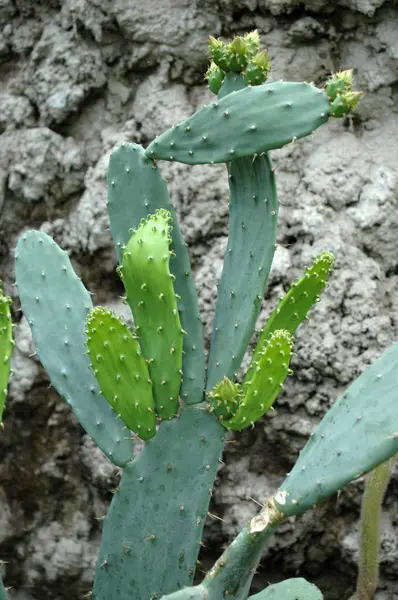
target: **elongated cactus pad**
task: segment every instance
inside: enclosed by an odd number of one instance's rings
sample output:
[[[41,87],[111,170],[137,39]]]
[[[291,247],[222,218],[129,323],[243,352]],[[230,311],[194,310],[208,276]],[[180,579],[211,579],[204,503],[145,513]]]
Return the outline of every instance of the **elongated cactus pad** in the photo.
[[[89,314],[87,318],[87,346],[93,370],[101,389],[102,393],[126,425],[142,439],[147,440],[153,437],[156,432],[156,422],[154,402],[147,364],[143,356],[137,339],[131,333],[126,324],[122,323],[111,311],[101,307],[96,307]]]
[[[85,337],[86,317],[92,306],[90,295],[74,271],[67,254],[46,234],[36,231],[28,231],[19,239],[15,255],[16,261],[16,278],[23,311],[31,328],[38,356],[50,377],[52,384],[68,403],[78,421],[97,445],[115,465],[124,466],[132,457],[133,446],[123,424],[104,397],[100,393],[99,387],[94,375],[90,370],[90,359],[86,354]]]
[[[189,164],[194,164],[228,162],[240,157],[247,157],[281,147],[295,140],[308,135],[328,120],[330,104],[326,93],[307,83],[284,82],[275,83],[249,87],[228,95],[218,101],[204,107],[188,119],[163,133],[150,144],[146,151],[147,156],[154,159],[173,160]]]
[[[252,361],[246,374],[244,381],[245,383],[251,380],[258,357],[262,351],[265,342],[273,332],[279,329],[284,329],[294,334],[298,327],[306,318],[309,311],[315,303],[319,300],[319,296],[326,285],[328,277],[333,269],[334,261],[334,257],[332,253],[325,251],[318,255],[311,266],[305,270],[305,275],[294,283],[287,293],[280,301],[275,309],[269,317],[260,333]]]
[[[260,592],[249,597],[252,600],[322,600],[323,596],[319,589],[314,585],[301,578],[292,578],[279,583],[270,585]]]
[[[92,600],[122,600],[159,598],[185,586],[192,585],[201,538],[211,496],[211,491],[222,451],[225,431],[215,418],[200,406],[185,406],[179,418],[162,423],[156,435],[133,462],[124,469],[119,488],[113,498],[109,512],[104,524],[101,546],[96,568]]]
[[[379,464],[387,460],[398,451],[398,343],[395,343],[374,363],[359,376],[329,410],[309,439],[293,469],[282,485],[275,499],[277,509],[287,515],[299,514],[309,509],[343,487],[352,480],[371,470]]]
[[[278,213],[278,202],[274,175],[269,157],[265,154],[254,159],[248,158],[234,161],[228,166],[231,201],[230,206],[229,233],[222,275],[218,290],[214,323],[211,342],[208,372],[207,390],[209,391],[225,377],[233,379],[238,370],[255,326],[275,250]]]
[[[136,144],[124,143],[111,154],[108,170],[108,208],[111,231],[115,244],[119,262],[122,262],[122,247],[127,244],[131,236],[131,228],[137,228],[143,218],[161,208],[167,209],[172,214],[171,249],[176,253],[170,264],[171,273],[175,276],[174,288],[179,297],[178,308],[182,328],[186,331],[183,341],[183,370],[184,374],[180,394],[186,404],[200,403],[204,398],[205,360],[203,346],[203,329],[199,313],[197,295],[191,272],[188,251],[180,231],[176,214],[171,204],[166,184],[154,162],[147,158],[144,148]]]
[[[0,423],[2,426],[2,418],[7,392],[7,387],[11,369],[11,357],[14,344],[12,336],[12,325],[10,307],[11,299],[5,296],[4,295],[1,286],[1,280],[0,283]]]
[[[226,428],[234,430],[240,430],[252,425],[267,412],[283,387],[283,383],[288,374],[293,343],[292,336],[285,330],[277,330],[268,338],[255,362],[251,379],[244,384],[242,392],[243,397],[235,414],[232,418],[221,421]]]
[[[132,311],[143,354],[148,363],[157,415],[163,419],[169,419],[175,417],[178,411],[182,371],[183,332],[179,318],[176,297],[173,286],[174,277],[170,272],[169,266],[170,258],[170,230],[171,214],[164,209],[159,209],[140,224],[134,232],[124,250],[122,272],[122,276],[128,302]]]

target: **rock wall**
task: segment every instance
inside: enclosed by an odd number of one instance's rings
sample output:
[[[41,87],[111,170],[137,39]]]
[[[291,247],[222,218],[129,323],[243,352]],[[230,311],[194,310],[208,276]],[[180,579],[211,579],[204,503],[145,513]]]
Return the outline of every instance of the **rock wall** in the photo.
[[[16,347],[4,430],[0,437],[0,557],[6,561],[6,582],[12,599],[80,599],[90,590],[101,524],[119,475],[88,439],[53,389],[33,352],[29,329],[19,310],[13,279],[13,249],[22,230],[42,228],[66,250],[97,302],[124,312],[105,206],[105,173],[110,149],[124,140],[145,144],[170,125],[190,114],[211,97],[203,81],[208,35],[228,36],[257,28],[273,60],[273,77],[322,83],[331,71],[352,67],[364,96],[353,119],[330,122],[311,137],[275,152],[281,207],[277,252],[261,314],[261,323],[291,282],[319,250],[333,250],[338,262],[330,286],[297,336],[295,371],[277,402],[275,412],[228,444],[213,496],[211,512],[223,518],[207,521],[202,559],[205,569],[258,508],[252,499],[262,502],[276,490],[310,433],[337,395],[398,336],[398,163],[398,4],[379,0],[150,0],[0,0],[0,276],[14,301]],[[270,542],[254,587],[299,573],[320,586],[327,600],[347,599],[355,582],[358,537],[358,515],[363,481],[359,480],[311,513],[285,523]],[[162,164],[191,254],[208,343],[228,224],[228,190],[224,167]],[[398,479],[395,473],[389,486],[383,516],[380,587],[375,600],[398,599]]]

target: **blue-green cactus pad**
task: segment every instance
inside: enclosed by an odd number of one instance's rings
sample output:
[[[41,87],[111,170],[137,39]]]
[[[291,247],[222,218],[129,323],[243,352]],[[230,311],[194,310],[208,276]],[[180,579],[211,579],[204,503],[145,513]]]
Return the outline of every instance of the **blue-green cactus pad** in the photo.
[[[279,583],[270,585],[258,593],[249,597],[249,600],[322,600],[323,596],[319,589],[314,585],[310,583],[303,578],[292,578]]]
[[[224,430],[215,417],[207,412],[203,404],[184,408],[179,418],[162,423],[157,433],[137,458],[124,469],[119,491],[115,494],[107,517],[104,523],[103,536],[96,569],[93,600],[124,600],[157,598],[192,584],[201,537],[211,495],[211,491],[222,451]]]
[[[277,509],[287,515],[299,514],[309,509],[343,487],[348,483],[366,473],[398,452],[398,343],[394,343],[383,355],[357,378],[326,414],[309,439],[293,469],[283,483],[278,494],[275,498]]]
[[[115,465],[124,466],[132,457],[133,448],[128,431],[106,400],[100,393],[98,384],[90,368],[90,358],[86,355],[85,336],[85,320],[92,307],[91,297],[73,269],[68,256],[48,235],[38,231],[28,231],[19,239],[15,255],[16,261],[16,279],[23,311],[31,328],[37,353],[55,388],[66,399],[78,421],[97,445]]]
[[[330,106],[328,98],[325,92],[307,83],[287,82],[275,82],[246,88],[232,93],[204,107],[183,122],[169,129],[153,141],[146,150],[148,158],[176,161],[188,164],[196,164],[228,162],[240,157],[247,157],[281,147],[295,140],[308,135],[327,121]]]
[[[231,379],[235,377],[254,330],[275,250],[278,214],[278,202],[274,174],[268,153],[254,159],[250,158],[233,161],[228,168],[231,199],[230,206],[229,235],[225,254],[223,271],[218,291],[209,360],[207,390],[209,391],[226,376]]]

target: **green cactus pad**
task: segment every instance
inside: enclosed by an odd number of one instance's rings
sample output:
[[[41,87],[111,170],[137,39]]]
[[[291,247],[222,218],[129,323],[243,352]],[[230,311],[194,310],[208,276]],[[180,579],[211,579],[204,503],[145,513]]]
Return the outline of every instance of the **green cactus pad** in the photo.
[[[233,379],[238,371],[255,327],[275,249],[278,213],[278,202],[274,175],[270,158],[267,154],[254,158],[240,159],[232,162],[228,167],[231,199],[230,206],[229,235],[225,254],[223,271],[218,291],[209,360],[207,390],[209,391],[225,377]]]
[[[254,365],[254,372],[250,381],[246,382],[243,389],[243,396],[237,411],[233,417],[222,422],[225,427],[232,430],[241,430],[251,426],[267,412],[283,387],[283,383],[288,374],[293,344],[292,336],[286,330],[278,330],[273,333],[265,343],[263,348]]]
[[[173,276],[169,270],[170,254],[170,230],[171,214],[164,209],[158,209],[155,214],[147,217],[133,233],[124,250],[122,271],[122,276],[128,301],[134,317],[134,321],[142,350],[149,366],[149,371],[152,382],[156,413],[161,419],[169,419],[175,417],[178,411],[182,371],[183,332],[178,314],[177,301],[173,286]]]
[[[233,382],[225,376],[224,378],[208,395],[208,410],[216,415],[219,419],[221,421],[229,419],[235,415],[238,409],[241,395],[241,386]]]
[[[275,82],[275,83],[249,87],[228,95],[220,100],[204,107],[188,119],[163,133],[150,144],[146,151],[148,158],[176,161],[188,164],[196,164],[228,162],[240,157],[246,157],[281,147],[295,140],[308,135],[329,119],[329,101],[326,93],[307,83]]]
[[[314,585],[308,582],[303,578],[292,578],[279,583],[270,585],[258,593],[248,597],[252,600],[322,600],[323,596],[319,589]]]
[[[211,496],[211,491],[222,451],[225,431],[215,418],[205,410],[204,405],[185,406],[179,418],[162,423],[156,435],[133,462],[124,469],[119,488],[114,497],[104,526],[93,591],[93,600],[108,600],[114,598],[122,600],[159,598],[163,595],[192,584],[201,538]]]
[[[90,370],[90,360],[86,354],[85,333],[86,316],[92,307],[90,295],[74,271],[67,254],[46,234],[36,231],[30,231],[23,234],[18,243],[15,256],[16,260],[16,279],[23,311],[31,328],[37,353],[50,378],[55,389],[66,399],[78,421],[97,445],[115,465],[123,467],[132,457],[133,446],[125,427],[104,397],[99,394],[99,387],[94,375]]]
[[[2,426],[2,417],[4,409],[7,392],[8,381],[11,370],[11,357],[14,344],[12,336],[12,325],[10,309],[11,299],[4,296],[1,285],[2,283],[0,280],[0,423]]]
[[[261,352],[265,342],[273,332],[280,329],[284,329],[294,334],[298,327],[306,318],[309,311],[312,307],[319,299],[320,294],[325,287],[329,276],[334,266],[334,257],[332,253],[326,251],[319,254],[315,259],[311,267],[306,268],[304,276],[295,282],[288,292],[280,301],[275,309],[269,317],[260,333],[254,354],[250,365],[245,377],[244,382],[250,381],[254,372],[256,363]]]
[[[108,208],[111,231],[115,244],[119,262],[122,262],[122,247],[128,243],[131,235],[131,229],[139,226],[141,220],[161,208],[168,209],[172,216],[171,249],[176,253],[170,264],[171,273],[175,276],[174,288],[178,297],[178,309],[182,327],[186,333],[183,340],[183,368],[184,376],[181,387],[180,394],[186,404],[202,402],[204,393],[205,361],[203,346],[203,329],[199,313],[197,295],[191,272],[188,251],[180,231],[176,214],[171,204],[166,184],[154,162],[148,159],[143,148],[136,144],[124,143],[111,154],[108,171]]]
[[[148,440],[156,434],[156,422],[154,402],[147,364],[142,354],[138,341],[131,333],[127,326],[110,311],[101,307],[96,307],[89,314],[87,318],[87,346],[93,370],[101,389],[102,393],[127,426],[143,440]]]
[[[326,414],[309,439],[293,469],[284,482],[275,498],[277,509],[288,516],[302,513],[342,488],[348,483],[372,469],[398,452],[398,343],[395,343],[374,363],[357,378]]]

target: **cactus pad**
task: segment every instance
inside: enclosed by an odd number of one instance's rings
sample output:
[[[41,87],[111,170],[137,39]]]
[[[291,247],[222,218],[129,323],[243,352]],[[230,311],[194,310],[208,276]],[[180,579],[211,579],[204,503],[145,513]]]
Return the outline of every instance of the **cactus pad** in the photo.
[[[309,439],[293,469],[283,483],[275,499],[277,509],[288,516],[302,513],[344,487],[347,483],[371,470],[379,464],[387,460],[398,451],[398,343],[395,343],[374,363],[359,376],[329,410]]]
[[[252,425],[267,412],[283,387],[283,383],[288,374],[293,343],[291,334],[284,330],[276,330],[266,341],[262,350],[256,359],[252,370],[253,374],[250,380],[246,382],[243,388],[243,397],[235,414],[231,419],[221,421],[226,428],[234,430],[240,430]]]
[[[207,389],[210,390],[225,377],[232,379],[239,369],[243,357],[253,332],[259,311],[275,249],[278,213],[278,202],[274,174],[269,156],[265,154],[254,159],[249,158],[233,161],[228,167],[230,192],[231,196],[230,207],[229,233],[222,275],[218,290],[214,323],[211,341],[208,374]]]
[[[99,394],[98,384],[89,367],[90,361],[86,354],[85,337],[86,317],[92,306],[90,295],[74,271],[67,254],[46,234],[36,231],[30,231],[23,234],[18,243],[15,256],[16,260],[16,279],[23,311],[29,323],[38,355],[49,376],[54,387],[66,399],[78,421],[97,445],[115,465],[123,466],[132,458],[133,446],[124,429],[124,425],[103,396]]]
[[[171,273],[175,276],[174,285],[175,292],[179,295],[178,308],[182,328],[186,331],[183,342],[183,368],[184,374],[180,394],[186,404],[202,403],[204,393],[205,361],[203,346],[203,329],[199,313],[197,295],[191,272],[188,251],[181,233],[175,212],[171,204],[166,184],[154,162],[148,159],[142,146],[135,144],[124,143],[111,153],[107,176],[108,192],[108,208],[111,230],[120,264],[123,256],[122,247],[129,242],[131,229],[139,226],[141,220],[161,208],[167,209],[172,214],[171,248],[176,254],[170,264]]]
[[[258,593],[249,597],[249,600],[322,600],[323,596],[319,589],[314,585],[301,578],[292,578],[279,583],[270,585]]]
[[[321,292],[326,285],[328,276],[330,275],[334,265],[334,257],[332,253],[325,251],[318,255],[311,266],[305,270],[305,275],[294,283],[287,293],[280,301],[275,309],[269,317],[260,333],[255,351],[253,355],[253,361],[249,367],[244,381],[250,381],[255,363],[259,354],[262,350],[264,343],[273,332],[279,329],[284,329],[294,334],[300,324],[306,319],[308,312],[318,300]]]
[[[228,162],[240,157],[247,157],[281,147],[295,140],[308,135],[328,120],[330,104],[326,93],[307,83],[282,82],[249,87],[228,95],[220,100],[202,108],[188,119],[163,133],[150,144],[146,151],[147,156],[154,159],[173,160],[189,164],[196,164]]]
[[[14,344],[12,336],[12,325],[10,309],[11,299],[4,296],[1,286],[1,280],[0,282],[0,423],[2,426],[2,419],[7,391],[8,380],[11,370],[11,356]]]
[[[176,297],[173,286],[174,277],[170,272],[169,266],[170,258],[170,230],[171,214],[164,209],[159,209],[140,224],[134,232],[124,250],[122,271],[122,276],[128,302],[132,311],[136,328],[143,354],[147,360],[152,383],[157,415],[163,419],[169,419],[175,417],[178,411],[182,371],[183,332],[179,318]]]
[[[127,426],[141,438],[145,440],[152,438],[156,432],[156,419],[152,388],[147,365],[137,340],[131,333],[126,324],[122,323],[111,311],[101,307],[96,307],[89,314],[87,318],[87,346],[93,370],[101,389],[102,393]]]
[[[187,585],[192,585],[201,538],[211,496],[211,492],[223,445],[225,431],[215,418],[200,406],[184,406],[179,418],[161,423],[157,433],[135,460],[126,467],[104,524],[101,546],[96,569],[92,600],[108,600],[115,598],[122,600],[159,598]]]

